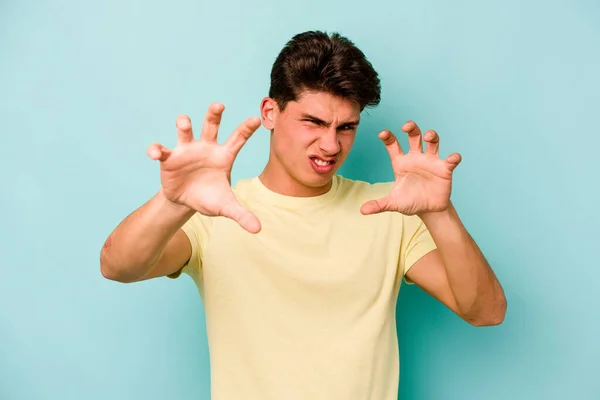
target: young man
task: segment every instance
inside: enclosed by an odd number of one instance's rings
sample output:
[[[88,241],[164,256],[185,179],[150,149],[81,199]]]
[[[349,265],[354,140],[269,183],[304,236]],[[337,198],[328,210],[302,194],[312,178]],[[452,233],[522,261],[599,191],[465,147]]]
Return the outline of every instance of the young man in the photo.
[[[298,399],[391,400],[397,398],[399,363],[395,318],[396,301],[402,279],[419,286],[473,326],[497,325],[503,321],[507,305],[500,283],[459,218],[450,200],[452,175],[461,158],[457,153],[441,160],[438,155],[439,137],[435,131],[422,132],[412,120],[401,127],[408,135],[410,147],[405,153],[392,133],[384,129],[379,135],[388,150],[395,175],[395,182],[371,184],[348,179],[336,174],[351,150],[362,110],[380,103],[380,83],[375,71],[360,50],[344,37],[317,32],[297,34],[283,49],[272,68],[270,94],[261,102],[261,120],[252,117],[240,125],[224,144],[217,144],[217,133],[224,106],[212,103],[197,140],[190,121],[185,115],[177,119],[178,144],[173,150],[156,143],[148,148],[149,157],[160,162],[162,187],[155,196],[121,222],[107,240],[101,252],[101,273],[109,279],[127,283],[165,276],[176,278],[183,272],[194,278],[205,308],[210,353],[212,398],[216,400],[251,399]],[[238,182],[232,190],[229,177],[236,154],[261,123],[271,132],[269,161],[260,176]]]

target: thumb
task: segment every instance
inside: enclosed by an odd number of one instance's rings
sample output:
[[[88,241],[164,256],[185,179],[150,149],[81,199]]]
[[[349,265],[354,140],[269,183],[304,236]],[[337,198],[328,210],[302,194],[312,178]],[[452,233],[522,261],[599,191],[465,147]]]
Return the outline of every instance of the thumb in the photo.
[[[261,228],[261,224],[257,217],[253,214],[240,205],[237,201],[233,201],[223,207],[222,212],[222,216],[229,218],[237,222],[242,228],[251,233],[256,233],[260,232]]]
[[[153,160],[166,161],[169,156],[171,155],[172,151],[159,143],[153,143],[148,147],[147,151],[147,155]]]
[[[371,200],[363,204],[360,210],[363,215],[367,215],[379,213],[385,211],[388,205],[388,198],[382,198],[377,200]]]

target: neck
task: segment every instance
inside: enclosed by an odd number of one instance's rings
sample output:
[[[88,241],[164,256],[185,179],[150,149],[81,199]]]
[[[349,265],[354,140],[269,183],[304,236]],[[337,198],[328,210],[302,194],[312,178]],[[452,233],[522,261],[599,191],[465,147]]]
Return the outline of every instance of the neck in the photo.
[[[322,186],[312,187],[302,183],[287,172],[283,166],[270,159],[262,172],[259,176],[260,180],[265,187],[274,192],[282,195],[294,197],[312,197],[322,195],[328,192],[331,188],[332,183],[331,180]]]

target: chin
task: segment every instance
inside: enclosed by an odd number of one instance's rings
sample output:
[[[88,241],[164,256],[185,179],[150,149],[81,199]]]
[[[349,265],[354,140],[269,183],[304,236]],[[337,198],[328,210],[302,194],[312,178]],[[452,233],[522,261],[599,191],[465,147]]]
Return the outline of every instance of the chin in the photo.
[[[327,174],[319,175],[314,173],[305,175],[303,178],[305,178],[297,180],[306,187],[315,188],[320,188],[328,185],[331,181],[336,172],[337,171],[333,171]]]

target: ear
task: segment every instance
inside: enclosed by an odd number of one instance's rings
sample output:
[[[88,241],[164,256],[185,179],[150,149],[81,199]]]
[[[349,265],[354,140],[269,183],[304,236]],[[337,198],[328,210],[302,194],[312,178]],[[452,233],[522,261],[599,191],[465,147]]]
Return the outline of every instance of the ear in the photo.
[[[276,115],[278,111],[278,107],[276,101],[269,97],[267,97],[262,100],[261,105],[261,115],[262,125],[268,130],[273,130],[275,123]]]

